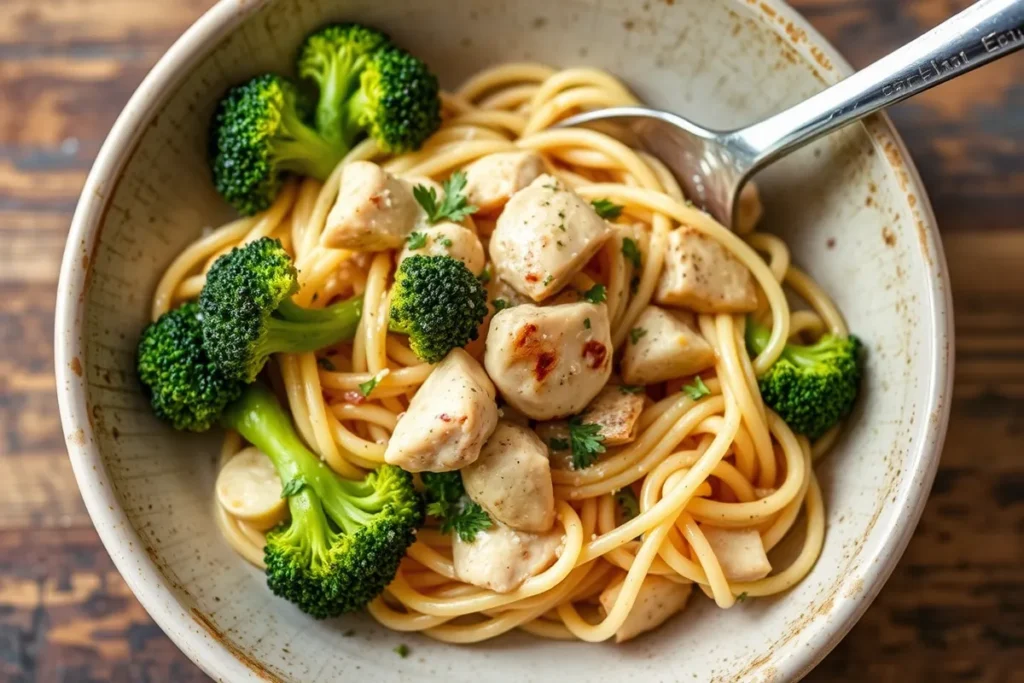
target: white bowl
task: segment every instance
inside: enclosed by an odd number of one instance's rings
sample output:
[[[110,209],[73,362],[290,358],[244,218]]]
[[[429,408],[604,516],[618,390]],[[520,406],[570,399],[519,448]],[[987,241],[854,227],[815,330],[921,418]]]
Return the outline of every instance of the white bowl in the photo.
[[[840,443],[818,470],[825,495],[828,524],[823,553],[808,578],[786,594],[722,611],[701,598],[665,627],[625,646],[551,642],[515,634],[475,647],[455,647],[385,630],[364,616],[319,623],[269,594],[260,575],[223,544],[211,516],[216,437],[176,434],[153,418],[134,378],[134,349],[156,281],[173,256],[203,229],[230,216],[208,179],[204,141],[212,105],[227,86],[265,69],[289,70],[300,37],[329,19],[356,19],[387,29],[399,43],[428,60],[449,87],[485,65],[508,60],[538,60],[558,65],[589,64],[616,72],[648,102],[720,128],[748,123],[799,100],[850,73],[848,65],[801,17],[777,0],[610,1],[364,0],[330,3],[319,0],[224,0],[199,20],[165,55],[129,102],[104,145],[83,191],[64,255],[57,306],[56,365],[61,412],[71,460],[89,512],[118,569],[149,613],[187,655],[217,680],[336,680],[355,671],[374,680],[614,681],[633,680],[790,680],[805,674],[848,631],[882,586],[910,538],[933,478],[946,428],[952,372],[952,318],[947,271],[929,203],[903,147],[885,116],[847,129],[775,165],[760,177],[768,228],[785,237],[800,263],[830,292],[870,352],[862,400]],[[412,655],[404,660],[391,652],[400,641],[410,644]]]

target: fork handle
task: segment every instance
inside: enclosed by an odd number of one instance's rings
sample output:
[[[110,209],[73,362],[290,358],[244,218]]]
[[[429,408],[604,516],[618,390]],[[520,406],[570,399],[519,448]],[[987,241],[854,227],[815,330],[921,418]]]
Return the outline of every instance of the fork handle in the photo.
[[[853,75],[787,110],[731,134],[731,143],[744,150],[743,159],[737,159],[749,173],[807,143],[890,105],[905,99],[1024,47],[1024,0],[981,0],[930,31]]]

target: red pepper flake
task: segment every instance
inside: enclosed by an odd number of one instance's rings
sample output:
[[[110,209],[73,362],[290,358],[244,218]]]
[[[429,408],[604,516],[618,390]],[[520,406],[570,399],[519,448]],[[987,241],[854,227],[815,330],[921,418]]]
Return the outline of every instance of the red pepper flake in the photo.
[[[550,351],[544,351],[538,355],[535,366],[534,371],[537,381],[543,382],[552,371],[557,363],[557,354]]]
[[[602,368],[607,358],[607,348],[600,342],[591,340],[584,344],[582,354],[587,361],[591,369]]]

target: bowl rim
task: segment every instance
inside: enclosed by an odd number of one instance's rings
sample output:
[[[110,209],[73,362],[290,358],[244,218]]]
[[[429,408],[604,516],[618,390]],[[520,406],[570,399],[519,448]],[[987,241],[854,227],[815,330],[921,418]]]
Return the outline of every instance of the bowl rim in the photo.
[[[87,387],[82,366],[85,344],[83,329],[90,268],[110,201],[145,128],[198,61],[239,25],[274,0],[221,0],[202,15],[179,37],[149,72],[118,117],[97,155],[74,213],[61,264],[55,315],[54,360],[59,409],[69,457],[83,500],[101,540],[122,577],[151,617],[182,651],[207,674],[218,680],[278,680],[278,676],[222,636],[206,616],[185,606],[157,566],[119,503],[95,440],[86,402]],[[744,673],[747,677],[759,673],[772,679],[795,680],[805,675],[832,650],[864,613],[893,571],[917,526],[937,469],[951,408],[953,369],[953,313],[948,271],[931,205],[908,151],[885,114],[877,114],[861,124],[893,174],[905,178],[907,213],[918,223],[919,247],[927,263],[929,307],[936,327],[930,348],[936,361],[930,371],[922,432],[925,437],[911,446],[909,471],[913,473],[912,484],[901,488],[892,504],[905,510],[903,515],[893,515],[873,554],[862,558],[866,577],[861,592],[836,601],[806,638],[806,647],[786,649],[781,657],[759,658]],[[784,41],[815,69],[827,86],[853,73],[851,66],[821,34],[783,0],[764,0],[748,6]]]

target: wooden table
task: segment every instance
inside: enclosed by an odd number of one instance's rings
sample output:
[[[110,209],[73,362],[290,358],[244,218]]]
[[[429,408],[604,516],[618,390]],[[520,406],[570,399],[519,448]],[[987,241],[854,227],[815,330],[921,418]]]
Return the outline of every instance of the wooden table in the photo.
[[[52,365],[53,308],[60,257],[73,208],[88,169],[116,115],[149,68],[212,0],[1,0],[0,5],[0,559],[0,681],[198,681],[206,679],[153,624],[114,569],[84,510],[66,456],[57,410]],[[1024,274],[1024,58],[1017,55],[896,107],[891,113],[919,167],[939,217],[956,299],[957,367],[953,416],[941,468],[920,526],[896,572],[864,618],[809,679],[816,681],[1024,681]],[[799,0],[795,4],[856,65],[861,67],[970,3],[964,0]]]

